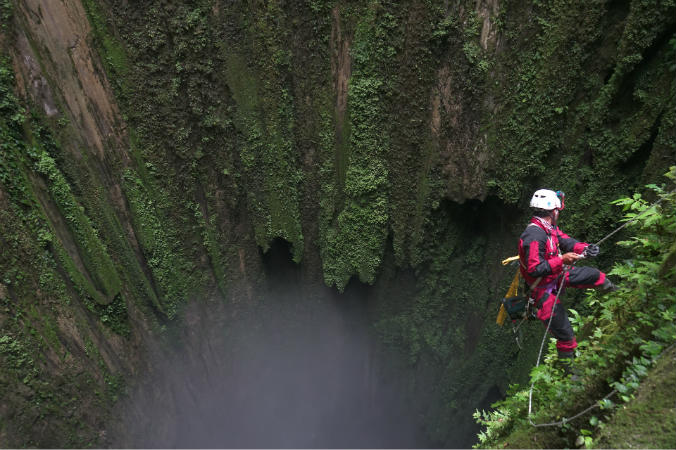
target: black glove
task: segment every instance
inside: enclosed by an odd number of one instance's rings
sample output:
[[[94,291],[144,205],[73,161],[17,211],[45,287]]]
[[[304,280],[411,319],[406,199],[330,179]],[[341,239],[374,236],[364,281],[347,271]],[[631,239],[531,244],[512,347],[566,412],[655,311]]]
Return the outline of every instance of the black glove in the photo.
[[[584,254],[588,257],[595,257],[600,253],[600,249],[598,245],[593,244],[589,244],[585,249]]]

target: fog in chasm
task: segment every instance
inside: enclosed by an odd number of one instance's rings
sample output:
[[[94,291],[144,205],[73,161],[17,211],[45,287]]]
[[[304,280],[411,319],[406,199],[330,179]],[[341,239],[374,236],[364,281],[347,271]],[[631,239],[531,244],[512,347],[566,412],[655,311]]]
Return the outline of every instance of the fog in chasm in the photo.
[[[109,439],[113,446],[156,448],[427,448],[436,446],[424,434],[421,415],[406,401],[406,387],[390,357],[386,357],[369,322],[367,303],[371,288],[353,280],[342,295],[329,288],[319,289],[320,294],[308,295],[301,285],[299,267],[292,262],[286,242],[277,241],[264,257],[267,288],[255,304],[223,319],[211,317],[209,309],[186,307],[183,334],[169,351],[158,350],[165,356],[154,355],[156,368],[151,375],[141,376],[139,383],[118,406],[118,428]]]

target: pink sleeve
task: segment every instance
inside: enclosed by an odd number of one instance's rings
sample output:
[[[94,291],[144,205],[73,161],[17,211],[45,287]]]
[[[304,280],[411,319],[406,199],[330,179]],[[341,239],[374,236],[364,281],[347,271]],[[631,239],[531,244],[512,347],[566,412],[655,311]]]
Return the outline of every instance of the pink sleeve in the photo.
[[[579,242],[575,244],[572,251],[578,254],[582,254],[586,248],[589,244],[581,242]]]

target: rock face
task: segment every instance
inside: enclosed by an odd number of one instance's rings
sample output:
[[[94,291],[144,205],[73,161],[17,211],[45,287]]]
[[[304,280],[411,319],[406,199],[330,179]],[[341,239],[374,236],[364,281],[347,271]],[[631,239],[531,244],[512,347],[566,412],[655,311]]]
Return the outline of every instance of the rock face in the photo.
[[[446,181],[446,197],[456,202],[461,203],[470,199],[484,200],[488,192],[486,183],[491,155],[486,146],[486,136],[479,135],[479,121],[467,120],[474,115],[471,106],[464,101],[462,91],[457,84],[460,80],[454,80],[449,66],[443,66],[438,73],[438,83],[432,99],[432,113],[431,128],[433,136],[438,140],[439,152],[440,157],[443,162],[443,171]]]
[[[16,44],[16,76],[22,78],[18,86],[29,86],[30,92],[37,105],[41,105],[47,117],[59,116],[74,120],[73,126],[89,152],[103,159],[104,150],[122,150],[126,137],[124,133],[125,127],[111,89],[92,44],[91,28],[83,5],[79,2],[58,2],[20,1],[15,7],[15,19],[23,25],[17,29]],[[48,83],[42,71],[40,62],[50,61],[46,68],[52,83]],[[57,89],[58,107],[52,89]],[[113,144],[104,149],[106,141]]]
[[[363,283],[376,286],[364,300],[369,320],[384,347],[405,360],[396,375],[410,381],[429,441],[448,446],[469,444],[472,410],[529,369],[510,357],[509,345],[488,326],[506,274],[496,262],[513,252],[528,193],[542,185],[567,191],[569,231],[592,239],[618,217],[606,202],[660,176],[674,160],[673,6],[642,1],[583,4],[565,1],[544,5],[504,5],[497,1],[325,1],[299,2],[149,1],[141,5],[123,0],[11,0],[1,5],[0,112],[0,365],[0,444],[7,446],[77,446],[110,444],[107,421],[120,395],[133,390],[138,376],[157,373],[174,337],[183,335],[185,348],[196,349],[206,341],[184,337],[206,319],[226,327],[257,307],[270,276],[264,269],[264,254],[283,241],[300,268],[298,278],[312,293],[330,287],[333,296]],[[143,395],[161,398],[160,389]]]

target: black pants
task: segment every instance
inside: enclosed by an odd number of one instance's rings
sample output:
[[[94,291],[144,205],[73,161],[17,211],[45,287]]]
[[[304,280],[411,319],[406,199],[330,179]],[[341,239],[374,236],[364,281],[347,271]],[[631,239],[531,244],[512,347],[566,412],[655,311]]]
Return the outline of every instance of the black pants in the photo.
[[[537,317],[547,326],[553,308],[554,315],[549,326],[550,331],[557,340],[557,349],[562,352],[569,352],[574,350],[577,346],[576,339],[565,308],[559,300],[554,308],[554,302],[556,298],[556,293],[544,292],[540,293],[543,299],[537,302],[539,306]],[[581,288],[592,288],[602,286],[607,275],[597,269],[590,267],[572,267],[564,274],[566,287]]]

